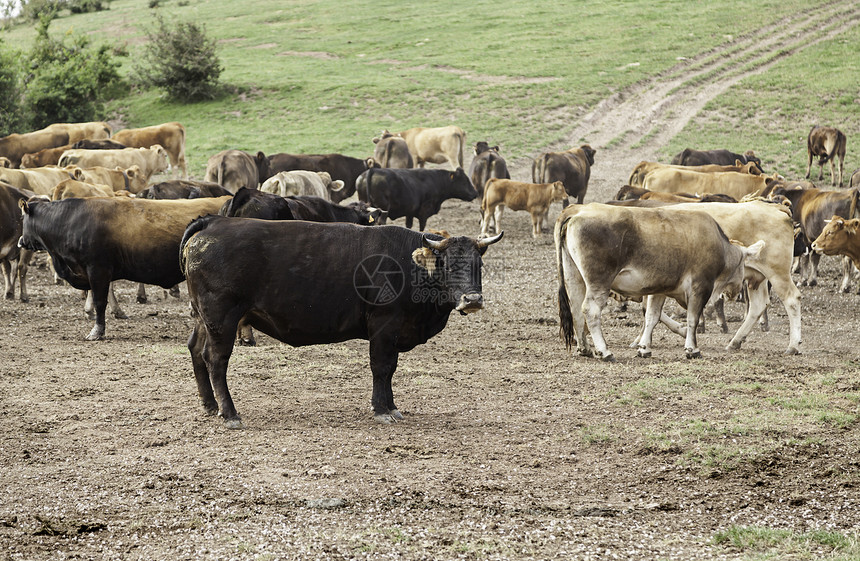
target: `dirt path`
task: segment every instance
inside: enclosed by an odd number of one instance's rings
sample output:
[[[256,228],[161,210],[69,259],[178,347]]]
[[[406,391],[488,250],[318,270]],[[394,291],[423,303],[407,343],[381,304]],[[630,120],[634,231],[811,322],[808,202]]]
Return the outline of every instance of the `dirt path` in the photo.
[[[586,202],[610,199],[626,181],[632,168],[642,160],[658,160],[658,152],[713,100],[747,77],[765,72],[782,59],[823,41],[831,39],[860,24],[860,4],[852,2],[835,2],[818,6],[812,10],[785,18],[777,24],[731,40],[710,51],[682,61],[662,74],[637,84],[602,101],[579,121],[566,138],[547,150],[562,150],[585,143],[597,149]],[[531,161],[521,160],[513,162],[512,177],[530,182]],[[727,148],[743,151],[752,147],[736,146]],[[693,147],[703,149],[717,147]]]

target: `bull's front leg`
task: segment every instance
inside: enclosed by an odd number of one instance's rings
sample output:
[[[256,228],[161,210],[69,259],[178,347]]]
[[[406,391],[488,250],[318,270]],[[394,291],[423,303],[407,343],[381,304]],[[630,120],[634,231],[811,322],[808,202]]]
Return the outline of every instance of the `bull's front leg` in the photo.
[[[666,297],[665,295],[651,295],[646,297],[645,302],[645,320],[643,329],[638,344],[637,356],[644,358],[650,358],[652,354],[651,346],[653,330],[659,322],[662,314],[662,311]]]
[[[843,255],[842,260],[842,270],[843,274],[841,283],[839,291],[842,293],[848,293],[850,290],[851,273],[852,273],[853,266],[849,257]]]
[[[769,300],[769,295],[766,280],[761,280],[755,288],[747,286],[747,311],[740,327],[726,348],[726,350],[736,350],[740,348],[766,308]]]
[[[696,358],[701,358],[702,354],[697,344],[697,327],[703,312],[707,300],[701,295],[694,295],[688,299],[687,308],[687,326],[685,342],[685,354],[687,359]]]
[[[394,403],[392,385],[392,378],[398,364],[398,353],[390,337],[384,333],[380,333],[370,339],[370,363],[373,376],[373,386],[371,402],[375,420],[388,425],[405,419]]]
[[[136,299],[138,303],[144,304],[147,303],[147,297],[145,287],[143,283],[138,283],[138,287]]]
[[[0,264],[2,268],[5,290],[5,299],[14,299],[14,287],[17,274],[17,268],[14,262],[4,258]]]
[[[18,280],[20,295],[20,301],[25,303],[30,301],[26,285],[26,277],[31,259],[33,255],[33,250],[22,249],[19,255],[18,262]]]
[[[92,298],[92,305],[95,310],[95,324],[90,332],[86,337],[86,340],[94,341],[103,339],[105,334],[105,317],[110,287],[110,281],[101,276],[97,277],[90,272],[90,286],[89,297]]]

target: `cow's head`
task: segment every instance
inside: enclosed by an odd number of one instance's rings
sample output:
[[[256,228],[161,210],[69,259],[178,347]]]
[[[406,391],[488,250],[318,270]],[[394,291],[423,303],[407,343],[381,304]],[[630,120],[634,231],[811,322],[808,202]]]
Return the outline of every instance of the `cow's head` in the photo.
[[[551,184],[550,201],[562,201],[568,197],[568,195],[565,189],[563,181],[557,181]]]
[[[763,173],[763,170],[761,165],[761,161],[755,154],[753,150],[747,150],[743,155],[745,159],[744,163],[752,163],[756,166],[759,171]]]
[[[139,165],[134,165],[126,169],[116,168],[122,172],[126,180],[128,190],[132,192],[136,192],[143,189],[147,186],[148,181],[145,175],[141,171]]]
[[[715,280],[714,292],[722,294],[727,300],[733,300],[741,291],[743,287],[746,265],[754,265],[758,260],[761,253],[765,246],[764,240],[759,240],[748,247],[736,240],[730,240],[731,246],[726,255],[726,266],[721,275]]]
[[[856,244],[856,237],[860,228],[860,219],[854,219],[848,220],[835,214],[827,223],[825,227],[821,233],[812,244],[812,248],[816,253],[828,255],[833,255],[844,254],[846,249],[853,243]]]
[[[255,156],[254,160],[258,173],[258,182],[261,184],[273,175],[271,171],[269,158],[262,151],[258,151]]]
[[[438,239],[442,236],[424,234],[422,246],[413,252],[413,261],[420,267],[425,269],[431,283],[428,297],[438,304],[454,304],[454,309],[463,315],[480,310],[483,306],[481,268],[483,263],[482,258],[488,246],[497,242],[503,237],[503,231],[493,237],[476,240],[464,236]],[[418,290],[417,296],[424,296],[424,291]]]
[[[160,144],[156,144],[149,147],[148,150],[155,154],[155,164],[152,173],[156,174],[169,169],[170,167],[170,160],[169,155],[165,149]],[[147,148],[142,148],[143,150],[147,150]]]
[[[26,249],[33,251],[44,251],[46,248],[40,238],[36,230],[33,226],[33,217],[42,210],[42,207],[51,204],[50,200],[47,196],[42,195],[31,197],[28,199],[19,199],[18,204],[24,216],[22,230],[22,234],[17,243],[19,248]]]
[[[12,168],[12,163],[10,159],[6,157],[0,156],[0,168]]]
[[[594,165],[594,156],[597,151],[590,146],[591,145],[585,144],[579,147],[584,153],[589,165],[590,166]]]
[[[449,177],[451,188],[449,196],[467,201],[471,201],[478,197],[478,193],[468,176],[463,169],[458,167],[455,171],[449,173]]]
[[[363,201],[355,201],[345,206],[352,209],[356,212],[357,218],[357,224],[366,226],[381,225],[387,222],[388,212],[369,205]]]

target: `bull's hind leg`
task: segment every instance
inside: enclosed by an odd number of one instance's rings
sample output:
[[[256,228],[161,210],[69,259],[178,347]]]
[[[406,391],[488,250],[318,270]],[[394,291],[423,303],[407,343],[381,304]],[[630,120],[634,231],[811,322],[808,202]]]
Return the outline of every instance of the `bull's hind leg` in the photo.
[[[17,273],[17,268],[14,262],[4,258],[0,264],[2,268],[5,290],[5,299],[14,299],[14,293],[15,281]]]
[[[726,348],[728,350],[735,350],[739,349],[760,318],[767,306],[769,299],[767,285],[767,281],[763,279],[758,279],[758,285],[754,288],[748,285],[747,290],[748,298],[747,311],[741,325]]]
[[[651,347],[653,330],[659,322],[661,317],[666,296],[662,295],[651,295],[646,297],[645,302],[645,319],[643,329],[639,340],[637,354],[639,357],[650,358],[652,353]]]
[[[688,298],[687,309],[687,326],[685,342],[685,353],[687,358],[701,358],[702,354],[697,344],[697,327],[707,302],[705,295],[699,294],[693,294]]]
[[[90,293],[95,311],[95,324],[90,332],[86,337],[86,340],[98,340],[103,339],[105,332],[105,317],[110,289],[110,281],[99,279],[94,279],[94,275],[90,274],[90,282],[91,288]]]
[[[18,275],[17,273],[19,287],[20,301],[25,303],[30,301],[26,285],[26,278],[29,266],[33,253],[31,250],[22,249],[19,255],[18,264]]]
[[[218,404],[218,413],[224,420],[225,428],[236,429],[244,428],[241,418],[237,412],[228,388],[226,377],[230,357],[232,353],[238,323],[238,319],[229,322],[229,318],[217,325],[217,331],[210,325],[206,323],[204,340],[202,344],[202,357],[208,373],[210,386]],[[207,403],[208,393],[206,386],[202,385],[198,377],[198,391],[204,401],[204,407],[209,407],[211,402]],[[195,378],[199,375],[195,366]]]
[[[584,315],[587,327],[591,334],[596,353],[605,361],[614,362],[616,357],[609,351],[604,337],[602,333],[601,320],[601,314],[609,296],[609,290],[599,290],[593,291],[587,286],[581,308]]]
[[[190,335],[187,345],[191,356],[194,373],[198,389],[198,394],[202,405],[207,414],[214,415],[218,413],[218,404],[215,398],[208,369],[203,358],[203,349],[206,342],[206,334],[205,329],[198,320]]]
[[[370,338],[370,361],[373,378],[373,386],[371,402],[375,420],[382,423],[389,424],[402,420],[403,416],[394,403],[392,385],[392,378],[398,364],[398,353],[390,336],[380,330],[387,328],[384,324],[378,327],[378,332]],[[369,328],[372,334],[375,327],[369,324]]]
[[[594,356],[587,339],[588,330],[582,308],[586,290],[584,281],[575,263],[565,250],[562,254],[565,289],[568,299],[571,317],[578,353],[583,356]]]

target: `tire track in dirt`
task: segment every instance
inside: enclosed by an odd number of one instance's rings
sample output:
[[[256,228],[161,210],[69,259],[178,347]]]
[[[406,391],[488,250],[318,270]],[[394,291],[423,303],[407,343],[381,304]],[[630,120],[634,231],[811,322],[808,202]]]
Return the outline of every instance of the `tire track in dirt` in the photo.
[[[597,150],[586,202],[611,198],[626,181],[631,170],[640,160],[655,160],[659,149],[682,130],[709,102],[746,78],[766,71],[782,59],[821,42],[832,39],[860,24],[860,5],[845,1],[828,4],[811,13],[803,13],[790,16],[681,62],[663,73],[638,83],[601,101],[558,143],[546,149],[561,150],[587,142]],[[519,163],[511,174],[524,180],[530,176],[531,161]],[[745,150],[751,147],[737,146],[728,148]]]

